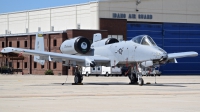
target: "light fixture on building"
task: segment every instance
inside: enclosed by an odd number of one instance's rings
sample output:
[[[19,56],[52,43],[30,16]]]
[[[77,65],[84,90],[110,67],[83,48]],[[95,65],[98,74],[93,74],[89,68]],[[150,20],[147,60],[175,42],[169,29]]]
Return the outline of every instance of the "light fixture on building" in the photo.
[[[51,26],[51,31],[54,31],[54,26]]]
[[[26,33],[30,32],[29,31],[28,27],[27,29],[26,27]]]
[[[41,31],[41,27],[38,27],[38,31]]]
[[[136,3],[136,5],[139,5],[141,2],[141,0],[137,0]]]
[[[77,29],[80,29],[81,27],[81,25],[79,24],[77,24]]]

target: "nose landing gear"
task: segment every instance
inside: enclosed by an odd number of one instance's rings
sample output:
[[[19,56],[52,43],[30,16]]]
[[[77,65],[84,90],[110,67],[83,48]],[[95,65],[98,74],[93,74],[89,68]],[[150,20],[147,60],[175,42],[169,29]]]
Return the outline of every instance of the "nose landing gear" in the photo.
[[[140,70],[142,70],[138,64],[135,65],[137,66],[132,66],[131,69],[131,73],[128,75],[130,80],[130,84],[137,84],[141,86],[144,85],[144,81],[142,77],[142,71]]]
[[[144,85],[144,81],[143,78],[138,75],[138,83],[140,86]]]

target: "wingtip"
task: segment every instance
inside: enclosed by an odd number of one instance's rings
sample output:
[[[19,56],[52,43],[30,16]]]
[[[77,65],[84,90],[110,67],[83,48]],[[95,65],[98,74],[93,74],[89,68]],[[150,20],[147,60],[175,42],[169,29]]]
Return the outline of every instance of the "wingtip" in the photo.
[[[2,53],[7,53],[12,52],[13,49],[9,47],[5,47],[7,48],[2,48],[0,51]]]
[[[4,53],[4,48],[1,48],[0,51],[2,53]]]

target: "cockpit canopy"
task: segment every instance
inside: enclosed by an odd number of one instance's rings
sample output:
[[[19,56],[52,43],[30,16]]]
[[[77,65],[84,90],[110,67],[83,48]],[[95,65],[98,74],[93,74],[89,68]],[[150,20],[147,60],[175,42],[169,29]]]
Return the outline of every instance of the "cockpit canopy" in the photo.
[[[133,37],[132,40],[133,42],[143,45],[154,46],[158,46],[156,44],[150,36],[146,35],[138,35],[140,36]]]

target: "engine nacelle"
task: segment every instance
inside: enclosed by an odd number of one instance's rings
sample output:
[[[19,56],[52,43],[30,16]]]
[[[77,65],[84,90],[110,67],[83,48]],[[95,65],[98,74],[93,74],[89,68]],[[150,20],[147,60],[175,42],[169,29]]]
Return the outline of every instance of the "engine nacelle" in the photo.
[[[75,54],[79,53],[81,54],[85,54],[89,51],[91,46],[90,42],[87,38],[80,36],[78,37],[76,37],[72,39],[67,40],[62,43],[60,47],[60,51],[64,54]]]
[[[107,38],[94,42],[91,46],[91,48],[98,47],[106,45],[115,43],[120,42],[115,38],[109,38],[111,37]]]

